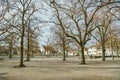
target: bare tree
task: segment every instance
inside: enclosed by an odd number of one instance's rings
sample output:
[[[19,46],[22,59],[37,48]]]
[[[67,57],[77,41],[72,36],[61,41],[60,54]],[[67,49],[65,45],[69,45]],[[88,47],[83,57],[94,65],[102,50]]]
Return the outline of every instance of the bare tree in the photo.
[[[62,45],[63,53],[63,61],[67,60],[66,59],[66,49],[65,51],[66,43],[67,40],[65,34],[59,31],[60,32],[56,32],[56,33],[62,41]]]
[[[26,61],[30,61],[30,53],[31,53],[30,47],[32,47],[32,42],[31,41],[37,39],[38,36],[39,36],[39,33],[37,33],[38,30],[40,32],[40,28],[39,28],[40,27],[35,25],[35,24],[39,24],[39,23],[33,23],[34,21],[33,20],[29,20],[27,25],[26,25],[27,26],[27,30],[26,31],[27,31],[27,58]],[[38,35],[35,34],[35,31]],[[36,20],[35,21],[37,22]],[[33,24],[32,23],[33,23]]]
[[[97,32],[92,36],[101,44],[102,50],[102,61],[105,61],[105,52],[106,50],[105,45],[108,40],[109,36],[108,38],[108,34],[110,34],[111,30],[110,31],[110,27],[112,23],[112,17],[109,17],[112,15],[108,15],[108,13],[103,11],[102,10],[100,14],[103,13],[105,14],[101,16],[97,15],[95,21],[95,26],[97,26]],[[96,35],[96,36],[95,37],[95,35]]]
[[[96,1],[90,0],[92,1],[82,0],[68,1],[64,1],[61,3],[58,2],[60,1],[52,0],[51,2],[51,6],[54,10],[55,16],[56,16],[56,20],[55,24],[59,25],[61,28],[61,29],[67,37],[69,37],[73,39],[78,43],[81,48],[81,64],[85,64],[85,60],[84,51],[86,43],[90,40],[92,31],[96,28],[95,26],[91,26],[92,23],[95,15],[99,10],[107,5],[109,5],[113,3],[117,3],[113,1],[101,1],[101,0]],[[90,9],[93,8],[92,10]],[[96,4],[97,3],[99,4]],[[69,25],[70,24],[72,25]]]
[[[17,32],[16,31],[14,27],[18,24],[17,23],[15,16],[16,18],[16,15],[12,15],[11,16],[10,11],[6,13],[8,15],[4,15],[4,17],[2,21],[1,22],[1,31],[2,29],[0,36],[0,41],[4,41],[8,44],[9,48],[9,58],[11,59],[12,58],[13,50],[13,46],[15,46],[16,40],[17,39],[16,36],[20,34]],[[11,10],[10,8],[9,10]],[[9,18],[8,16],[9,14]]]
[[[119,27],[118,29],[115,25],[112,29],[111,27],[111,31],[109,35],[109,42],[107,43],[109,43],[111,48],[112,58],[114,61],[115,52],[116,54],[116,56],[119,57],[119,34],[118,36],[119,32],[118,34],[119,30]]]
[[[25,23],[25,15],[27,11],[29,6],[30,6],[31,0],[27,1],[29,0],[21,0],[19,1],[22,7],[21,11],[22,13],[21,19],[22,17],[21,21],[22,21],[21,27],[22,25],[22,29],[21,32],[22,30],[21,35],[21,56],[20,63],[19,67],[25,67],[25,65],[23,63],[23,58],[24,44],[24,38],[25,26],[26,26]]]
[[[9,32],[9,34],[5,37],[4,41],[9,45],[9,57],[11,60],[13,53],[14,55],[14,50],[15,52],[14,47],[17,45],[15,45],[17,41],[17,34],[13,32]]]
[[[56,40],[55,38],[56,42],[55,45],[56,45],[62,48],[62,51],[63,55],[62,53],[63,57],[63,61],[66,61],[66,49],[67,41],[68,41],[65,35],[60,29],[59,27],[55,27],[58,29],[56,29],[54,34],[56,37],[55,36]],[[52,30],[53,30],[53,29],[52,28]],[[60,51],[60,48],[59,49]]]
[[[20,62],[19,67],[25,67],[25,65],[23,63],[24,47],[24,42],[25,34],[26,26],[28,22],[31,17],[38,9],[36,9],[35,2],[36,1],[30,0],[20,0],[18,1],[14,0],[14,6],[12,7],[15,11],[18,16],[19,16],[20,20],[18,21],[20,25],[19,24],[20,29],[18,30],[20,30],[20,34],[21,42],[20,41],[21,46],[21,50],[19,51],[21,51],[20,58]]]
[[[54,31],[54,33],[53,33],[55,36],[55,40],[53,41],[56,41],[55,46],[59,46],[59,51],[61,46],[62,50],[62,51],[63,55],[62,53],[63,57],[63,61],[66,61],[67,53],[66,47],[70,44],[69,43],[73,42],[73,40],[67,37],[66,36],[60,28],[61,27],[56,27],[55,29],[53,26],[52,31]],[[53,30],[53,28],[54,28],[54,29]]]

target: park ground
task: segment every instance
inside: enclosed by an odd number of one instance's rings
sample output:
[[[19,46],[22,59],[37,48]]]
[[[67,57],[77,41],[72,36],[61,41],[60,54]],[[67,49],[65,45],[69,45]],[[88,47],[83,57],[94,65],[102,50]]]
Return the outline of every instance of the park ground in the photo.
[[[5,57],[5,59],[4,60],[0,60],[0,80],[120,80],[120,60],[119,58],[115,58],[115,60],[110,59],[112,58],[107,58],[105,62],[103,62],[102,63],[101,58],[95,59],[86,59],[86,64],[84,65],[78,64],[80,63],[80,59],[77,57],[69,57],[68,56],[67,61],[62,61],[62,58],[58,57],[52,57],[46,58],[48,57],[41,57],[37,56],[33,58],[32,57],[30,62],[25,62],[23,63],[27,66],[23,68],[14,68],[14,66],[19,65],[19,57],[13,57],[13,59],[9,59]]]

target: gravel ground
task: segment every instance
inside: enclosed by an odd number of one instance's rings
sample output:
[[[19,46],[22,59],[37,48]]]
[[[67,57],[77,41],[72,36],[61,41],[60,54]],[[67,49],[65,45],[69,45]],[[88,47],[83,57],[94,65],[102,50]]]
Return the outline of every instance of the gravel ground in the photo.
[[[0,80],[120,80],[120,59],[118,59],[112,60],[108,58],[105,62],[102,62],[101,59],[88,59],[86,60],[87,64],[83,65],[79,64],[80,60],[76,57],[73,57],[67,58],[67,61],[62,61],[62,59],[60,58],[49,58],[43,57],[45,58],[39,57],[32,58],[30,62],[25,62],[23,63],[27,66],[23,68],[15,68],[13,67],[19,64],[19,58],[17,57],[18,58],[9,59],[5,58],[4,60],[0,60]]]

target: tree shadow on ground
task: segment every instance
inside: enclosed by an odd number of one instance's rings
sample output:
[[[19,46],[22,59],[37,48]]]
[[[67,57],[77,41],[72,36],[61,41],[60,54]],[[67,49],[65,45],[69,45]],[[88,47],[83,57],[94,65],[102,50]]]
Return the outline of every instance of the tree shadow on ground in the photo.
[[[0,73],[0,80],[6,80],[5,75],[9,73]]]
[[[112,66],[115,64],[119,64],[119,62],[117,61],[108,61],[104,62],[100,61],[88,61],[88,63],[84,65],[80,64],[79,65],[79,61],[73,61],[69,60],[64,62],[65,61],[58,60],[56,61],[38,61],[40,62],[37,61],[32,61],[28,63],[30,64],[26,63],[29,64],[27,66],[28,70],[29,68],[33,69],[37,68],[36,69],[42,68],[53,69],[59,69],[63,68],[68,69],[120,69],[120,67],[118,66]],[[31,65],[33,62],[36,64]]]

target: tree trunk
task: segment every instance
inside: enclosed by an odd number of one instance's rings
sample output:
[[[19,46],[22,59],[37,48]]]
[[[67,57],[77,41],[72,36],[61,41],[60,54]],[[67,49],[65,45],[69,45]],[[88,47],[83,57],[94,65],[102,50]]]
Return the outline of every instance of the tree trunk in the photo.
[[[81,64],[86,64],[85,59],[84,50],[84,46],[81,46]]]
[[[22,28],[21,32],[22,30],[21,37],[21,49],[20,62],[19,67],[25,67],[25,65],[23,64],[24,56],[23,58],[24,53],[23,55],[24,49],[24,33],[25,27],[24,20],[24,16],[25,12],[23,8],[22,19]]]
[[[23,58],[24,60],[23,55],[24,50],[23,46],[23,42],[24,38],[23,39],[24,35],[22,33],[21,40],[21,51],[20,58],[20,62],[19,67],[25,67],[25,65],[23,63]]]
[[[31,57],[34,57],[34,54],[33,49],[32,47],[31,53]],[[49,56],[50,56],[50,55],[49,54]]]
[[[111,48],[112,60],[114,60],[113,48],[112,41],[111,43]]]
[[[29,49],[27,53],[27,57],[26,61],[30,61],[30,56]]]
[[[30,38],[29,33],[30,29],[28,25],[28,43],[27,47],[28,45],[27,57],[26,61],[30,61],[30,45],[29,47],[30,43]]]
[[[65,41],[63,39],[63,61],[66,61],[66,57],[65,48]]]
[[[117,45],[117,56],[119,59],[119,47]]]
[[[12,59],[12,50],[10,50],[9,53],[9,59]]]
[[[102,47],[102,61],[105,61],[105,44],[103,42]]]
[[[12,51],[13,49],[12,38],[9,45],[9,59],[13,58],[12,57]]]
[[[29,42],[29,37],[28,39],[28,46],[27,57],[26,61],[30,61],[30,53]]]

